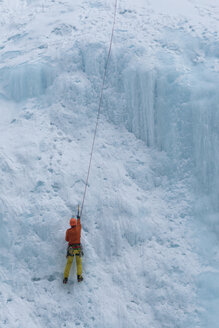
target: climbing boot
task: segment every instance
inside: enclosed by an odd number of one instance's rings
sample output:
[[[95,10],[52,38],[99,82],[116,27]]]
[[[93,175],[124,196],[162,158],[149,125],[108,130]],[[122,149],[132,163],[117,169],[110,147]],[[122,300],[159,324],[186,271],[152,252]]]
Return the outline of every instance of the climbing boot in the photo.
[[[78,275],[77,278],[78,282],[79,282],[83,281],[83,277],[80,275]]]
[[[66,278],[63,279],[63,284],[67,284],[68,280],[67,276]]]

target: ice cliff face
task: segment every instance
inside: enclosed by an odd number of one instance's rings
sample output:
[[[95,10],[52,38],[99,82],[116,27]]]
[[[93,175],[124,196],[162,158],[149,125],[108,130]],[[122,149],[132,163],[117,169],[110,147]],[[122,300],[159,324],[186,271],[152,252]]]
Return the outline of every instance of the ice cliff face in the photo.
[[[156,148],[165,151],[173,159],[175,164],[181,167],[182,163],[186,162],[185,170],[189,168],[199,182],[197,188],[203,195],[208,195],[210,201],[209,205],[216,213],[218,209],[219,190],[218,185],[218,155],[219,129],[218,106],[219,96],[217,90],[219,79],[218,71],[214,65],[218,60],[218,41],[213,39],[204,40],[190,36],[184,31],[167,30],[163,34],[160,43],[164,44],[164,48],[169,46],[174,54],[168,53],[162,54],[160,50],[155,53],[155,64],[148,63],[149,58],[146,50],[136,48],[127,55],[124,47],[115,52],[109,75],[109,88],[106,92],[104,109],[110,120],[117,124],[122,124],[138,138],[144,141],[148,147]],[[89,45],[89,51],[83,51],[83,58],[84,64],[82,68],[95,86],[96,76],[101,76],[102,60],[98,60],[96,53],[102,49],[97,46]],[[135,58],[137,51],[141,52],[140,62]],[[91,69],[98,63],[98,67],[95,71]]]
[[[73,209],[81,199],[94,124],[101,81],[103,74],[112,19],[112,3],[93,1],[60,2],[52,1],[1,1],[0,76],[1,132],[0,158],[1,178],[0,220],[2,289],[1,296],[4,306],[1,319],[5,327],[20,327],[26,322],[32,327],[72,327],[72,322],[81,327],[196,327],[216,327],[218,302],[218,242],[217,238],[219,205],[219,98],[217,90],[219,83],[219,66],[218,15],[214,3],[182,1],[180,8],[168,0],[165,8],[159,0],[135,3],[126,1],[119,4],[113,49],[105,87],[102,113],[90,183],[83,227],[83,239],[87,254],[84,262],[85,284],[79,287],[70,285],[68,292],[60,287],[65,261],[64,233]]]

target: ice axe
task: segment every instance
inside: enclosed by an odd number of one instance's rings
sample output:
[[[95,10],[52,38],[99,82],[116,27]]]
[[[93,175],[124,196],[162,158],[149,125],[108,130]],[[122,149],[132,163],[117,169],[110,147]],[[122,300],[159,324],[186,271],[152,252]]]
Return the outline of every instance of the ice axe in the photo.
[[[80,216],[80,205],[78,203],[78,208],[77,217],[79,220]]]

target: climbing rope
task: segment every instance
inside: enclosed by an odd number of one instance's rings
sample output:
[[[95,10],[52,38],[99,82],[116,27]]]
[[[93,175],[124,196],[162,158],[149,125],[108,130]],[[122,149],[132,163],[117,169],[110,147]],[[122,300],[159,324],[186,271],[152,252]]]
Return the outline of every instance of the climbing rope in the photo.
[[[85,186],[82,203],[81,206],[80,217],[82,217],[82,214],[85,200],[88,183],[91,167],[92,159],[93,157],[94,147],[97,131],[100,116],[100,112],[102,103],[103,95],[103,91],[105,83],[107,70],[111,52],[112,46],[113,37],[114,33],[116,18],[117,8],[117,4],[118,0],[115,0],[114,13],[113,23],[112,28],[110,43],[107,58],[102,83],[99,100],[99,104],[98,109],[96,122],[93,139],[91,150],[90,158],[88,168]]]

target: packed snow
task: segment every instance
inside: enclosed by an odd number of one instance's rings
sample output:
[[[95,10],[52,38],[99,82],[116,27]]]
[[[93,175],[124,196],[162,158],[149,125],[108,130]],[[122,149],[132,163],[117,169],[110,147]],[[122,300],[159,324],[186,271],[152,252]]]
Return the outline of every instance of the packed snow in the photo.
[[[75,263],[67,285],[62,284],[66,252],[65,231],[69,226],[69,220],[82,200],[98,106],[98,102],[112,27],[114,0],[49,1],[37,0],[0,0],[0,7],[0,201],[0,327],[17,328],[65,327],[154,328],[214,328],[218,327],[219,285],[219,258],[218,243],[219,221],[219,37],[219,5],[213,0],[183,0],[179,2],[171,0],[129,0],[119,1],[112,50],[104,92],[104,96],[86,200],[82,220],[82,239],[85,255],[82,259],[84,282],[77,284]]]

